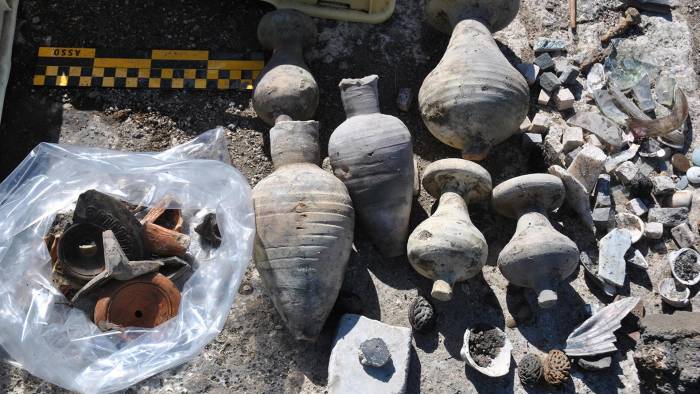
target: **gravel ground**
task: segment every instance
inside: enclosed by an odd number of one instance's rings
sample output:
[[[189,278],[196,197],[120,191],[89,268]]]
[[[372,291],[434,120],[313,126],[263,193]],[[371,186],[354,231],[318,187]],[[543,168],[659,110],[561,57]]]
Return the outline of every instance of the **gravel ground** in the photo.
[[[21,3],[11,77],[0,132],[0,178],[5,177],[37,142],[50,141],[142,151],[157,151],[185,141],[216,125],[226,126],[232,162],[254,185],[273,170],[269,154],[268,129],[253,112],[249,93],[86,89],[32,89],[31,78],[37,45],[131,48],[176,48],[260,50],[255,34],[258,19],[272,8],[264,2],[248,0],[117,2],[76,0],[71,2],[25,0]],[[333,330],[340,314],[351,310],[393,325],[408,326],[407,312],[414,295],[429,293],[431,283],[414,272],[404,257],[392,260],[381,259],[358,226],[344,287],[334,312],[319,340],[311,345],[291,340],[263,289],[257,272],[250,266],[222,334],[194,360],[153,377],[128,390],[132,392],[324,392]],[[501,379],[487,379],[466,366],[459,356],[464,329],[477,323],[488,323],[502,328],[513,343],[515,364],[529,351],[543,352],[563,346],[569,333],[585,319],[584,304],[608,304],[612,299],[590,289],[581,269],[561,288],[559,306],[550,310],[536,310],[532,321],[510,329],[504,325],[523,296],[529,305],[536,305],[534,294],[512,290],[495,266],[496,257],[515,229],[514,221],[496,215],[486,203],[470,206],[473,221],[489,242],[489,264],[482,275],[457,286],[453,301],[435,304],[438,320],[436,331],[415,335],[409,382],[410,392],[552,392],[552,387],[522,388],[514,370]],[[416,95],[423,79],[440,58],[449,38],[429,28],[422,20],[422,0],[399,0],[395,15],[387,24],[370,26],[318,20],[319,42],[306,55],[323,94],[316,118],[321,124],[323,154],[332,130],[345,119],[337,87],[340,78],[378,74],[382,110],[403,120],[412,132],[420,170],[436,159],[459,156],[459,152],[439,143],[424,127],[415,105],[410,113],[399,113],[394,102],[399,88],[410,87]],[[697,88],[700,65],[700,8],[688,0],[669,17],[645,15],[642,25],[628,33],[629,43],[650,52],[663,68],[678,78],[689,97],[693,125],[700,119]],[[533,59],[531,45],[537,36],[566,37],[566,2],[523,0],[518,18],[495,38],[512,64]],[[595,373],[574,369],[573,378],[557,392],[637,392],[636,371],[629,350],[634,343],[621,336],[611,370]],[[676,248],[672,241],[636,245],[646,253],[651,267],[647,273],[631,268],[622,294],[642,296],[648,313],[673,312],[662,306],[654,285],[669,274],[663,255]],[[541,156],[523,153],[517,136],[499,145],[482,165],[490,171],[494,185],[517,175],[547,170]],[[586,48],[620,16],[619,0],[592,0],[580,5],[577,50],[570,50],[569,57]],[[16,367],[0,365],[0,392],[63,392]],[[556,227],[583,247],[591,241],[567,207],[550,216]],[[435,201],[422,191],[413,210],[412,227],[424,219]],[[564,124],[560,114],[552,112],[554,124]],[[589,107],[583,100],[576,104],[579,111]],[[693,309],[700,307],[700,297],[694,296]],[[530,117],[538,110],[533,104]]]

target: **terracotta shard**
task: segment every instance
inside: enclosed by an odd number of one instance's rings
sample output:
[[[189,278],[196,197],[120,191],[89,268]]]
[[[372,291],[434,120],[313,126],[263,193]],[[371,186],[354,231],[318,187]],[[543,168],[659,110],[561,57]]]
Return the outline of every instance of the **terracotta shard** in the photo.
[[[103,296],[97,301],[94,313],[94,322],[100,326],[104,326],[105,321],[121,327],[136,327],[153,328],[176,316],[179,310],[181,298],[180,292],[174,284],[164,276],[158,273],[149,274],[124,282],[114,282],[104,290]]]
[[[160,226],[153,223],[144,223],[143,240],[146,247],[154,253],[161,256],[184,256],[186,253],[191,241],[189,236]]]

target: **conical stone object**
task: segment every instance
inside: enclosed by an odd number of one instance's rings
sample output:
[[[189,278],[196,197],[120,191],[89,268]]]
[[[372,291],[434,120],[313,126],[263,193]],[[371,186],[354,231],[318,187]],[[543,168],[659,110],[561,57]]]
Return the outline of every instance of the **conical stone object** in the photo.
[[[499,49],[491,34],[506,27],[515,17],[519,8],[519,0],[428,0],[426,4],[426,15],[428,23],[433,27],[452,36],[445,53],[437,66],[425,79],[419,92],[418,101],[423,121],[431,133],[443,143],[462,150],[462,158],[470,160],[482,160],[488,155],[492,147],[517,132],[528,110],[530,94],[527,83],[522,75],[514,69]]]
[[[414,169],[411,135],[404,123],[396,117],[379,113],[378,78],[375,74],[361,79],[343,79],[339,85],[347,119],[335,129],[329,140],[329,152],[330,162],[334,173],[347,187],[364,230],[381,253],[389,258],[404,255],[413,195]]]
[[[313,340],[318,336],[338,296],[351,249],[354,226],[354,212],[351,200],[346,188],[342,182],[319,167],[319,127],[317,121],[280,121],[270,130],[271,152],[275,171],[257,184],[253,191],[257,233],[254,251],[254,260],[264,285],[288,329],[296,339]]]

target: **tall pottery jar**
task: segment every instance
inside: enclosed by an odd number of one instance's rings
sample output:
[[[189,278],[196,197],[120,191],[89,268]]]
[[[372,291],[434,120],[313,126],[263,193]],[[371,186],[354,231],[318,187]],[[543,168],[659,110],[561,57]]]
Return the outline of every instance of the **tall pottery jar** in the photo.
[[[519,8],[519,0],[428,0],[426,6],[427,21],[435,28],[443,32],[452,34],[447,50],[437,66],[425,79],[419,92],[418,100],[422,117],[427,128],[438,139],[448,145],[462,150],[463,159],[482,160],[488,155],[492,147],[516,133],[527,113],[529,102],[529,88],[523,76],[513,68],[499,49],[491,34],[507,26],[515,17]]]
[[[275,171],[256,185],[253,191],[257,233],[254,250],[254,260],[262,280],[286,326],[296,339],[313,340],[318,336],[336,300],[342,283],[352,244],[354,225],[354,212],[351,200],[346,188],[339,180],[319,167],[318,121],[279,121],[270,131],[271,151]]]
[[[394,257],[404,255],[413,196],[414,168],[411,135],[404,123],[396,117],[379,113],[378,76],[372,75],[361,79],[343,79],[340,84],[341,95],[347,118],[331,135],[329,143],[330,162],[334,173],[347,187],[363,228],[379,251],[385,256]]]

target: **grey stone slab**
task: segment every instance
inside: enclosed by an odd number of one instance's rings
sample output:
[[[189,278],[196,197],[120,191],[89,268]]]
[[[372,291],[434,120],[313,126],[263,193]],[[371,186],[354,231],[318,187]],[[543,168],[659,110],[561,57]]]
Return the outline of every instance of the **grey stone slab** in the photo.
[[[592,112],[579,112],[567,120],[567,123],[572,126],[577,126],[594,134],[600,138],[604,142],[610,145],[616,149],[619,149],[622,145],[621,129],[614,122],[603,116]]]
[[[683,207],[679,208],[661,208],[657,207],[655,208],[651,208],[648,213],[648,222],[659,222],[665,227],[674,227],[680,225],[688,220],[688,208]]]
[[[598,275],[606,281],[619,287],[624,285],[626,274],[626,264],[625,255],[632,243],[630,232],[625,229],[615,228],[600,240],[599,245]]]

